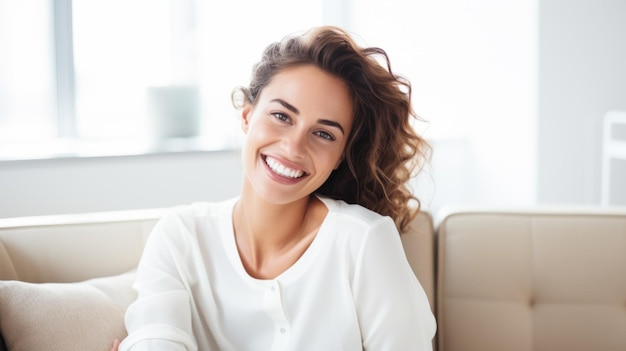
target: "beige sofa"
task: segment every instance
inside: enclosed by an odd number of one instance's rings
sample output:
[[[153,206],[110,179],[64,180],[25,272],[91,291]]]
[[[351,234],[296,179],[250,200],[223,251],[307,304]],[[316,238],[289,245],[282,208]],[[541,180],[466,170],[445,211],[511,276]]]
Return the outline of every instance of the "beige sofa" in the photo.
[[[457,209],[441,213],[435,224],[429,214],[423,213],[415,220],[412,230],[401,236],[409,260],[429,296],[438,321],[438,334],[434,342],[436,350],[482,351],[525,350],[626,350],[626,209],[484,210]],[[136,297],[130,285],[143,245],[153,225],[168,209],[7,219],[0,220],[0,331],[9,350],[108,350],[113,339],[124,337],[123,316],[125,308]]]

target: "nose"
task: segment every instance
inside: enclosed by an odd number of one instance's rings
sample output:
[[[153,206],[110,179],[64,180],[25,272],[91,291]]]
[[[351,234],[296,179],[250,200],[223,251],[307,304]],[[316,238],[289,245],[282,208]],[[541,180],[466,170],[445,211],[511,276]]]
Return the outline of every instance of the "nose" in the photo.
[[[282,147],[285,151],[287,156],[294,159],[302,158],[305,153],[307,146],[307,139],[308,133],[302,130],[294,129],[287,133],[282,140]]]

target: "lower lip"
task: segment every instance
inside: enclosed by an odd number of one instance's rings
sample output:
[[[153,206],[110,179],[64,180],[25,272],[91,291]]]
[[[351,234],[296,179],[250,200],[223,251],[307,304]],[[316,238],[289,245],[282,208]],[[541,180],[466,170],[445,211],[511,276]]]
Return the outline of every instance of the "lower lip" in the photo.
[[[295,184],[299,182],[306,177],[306,175],[298,178],[295,178],[285,177],[274,172],[267,164],[263,158],[261,158],[260,161],[264,167],[271,179],[279,183],[289,185]]]

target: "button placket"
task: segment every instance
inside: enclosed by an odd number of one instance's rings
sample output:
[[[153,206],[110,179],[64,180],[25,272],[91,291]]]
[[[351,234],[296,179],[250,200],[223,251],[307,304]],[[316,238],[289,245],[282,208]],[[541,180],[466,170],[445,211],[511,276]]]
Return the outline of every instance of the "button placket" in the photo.
[[[274,323],[275,336],[272,350],[280,350],[286,347],[289,334],[289,326],[282,301],[282,294],[280,285],[278,281],[275,280],[270,282],[266,290],[264,301],[264,308],[269,317],[271,318]]]

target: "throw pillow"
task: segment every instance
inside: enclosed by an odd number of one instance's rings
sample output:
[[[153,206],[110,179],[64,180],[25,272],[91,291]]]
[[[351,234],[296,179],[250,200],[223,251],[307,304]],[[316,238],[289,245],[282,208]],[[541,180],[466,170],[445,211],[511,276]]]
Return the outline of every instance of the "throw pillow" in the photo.
[[[122,340],[126,335],[124,316],[127,307],[136,297],[136,293],[132,288],[135,272],[131,271],[120,275],[93,279],[76,283],[29,283],[18,281],[0,281],[0,330],[9,351],[36,350],[56,350],[71,351],[100,350],[109,351],[115,338]]]

